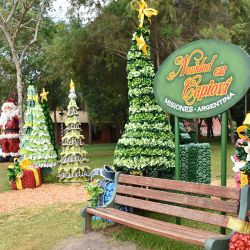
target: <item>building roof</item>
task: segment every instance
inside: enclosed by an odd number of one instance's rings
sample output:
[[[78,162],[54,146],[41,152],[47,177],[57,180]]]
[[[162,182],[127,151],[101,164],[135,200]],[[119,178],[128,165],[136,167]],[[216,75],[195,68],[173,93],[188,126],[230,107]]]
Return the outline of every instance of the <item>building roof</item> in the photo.
[[[79,119],[81,123],[89,123],[89,119],[88,112],[82,111],[78,111],[79,115]],[[58,113],[61,113],[61,111],[57,110],[56,113],[57,124],[58,123],[64,123],[67,117],[67,112],[65,109],[63,112],[64,114],[62,118],[61,115]],[[53,110],[50,114],[53,122],[54,124],[54,113]]]

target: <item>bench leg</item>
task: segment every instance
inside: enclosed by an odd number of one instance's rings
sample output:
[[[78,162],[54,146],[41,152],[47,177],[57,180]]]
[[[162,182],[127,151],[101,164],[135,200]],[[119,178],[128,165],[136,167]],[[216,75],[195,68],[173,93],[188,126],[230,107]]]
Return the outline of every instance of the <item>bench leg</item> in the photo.
[[[81,214],[83,218],[83,230],[84,234],[85,234],[92,231],[92,226],[91,221],[92,215],[88,213],[87,214],[86,208],[83,208],[82,212],[81,213]]]
[[[228,250],[229,248],[230,238],[232,237],[233,233],[233,232],[229,234],[224,237],[220,238],[213,238],[206,240],[205,245],[205,250]]]

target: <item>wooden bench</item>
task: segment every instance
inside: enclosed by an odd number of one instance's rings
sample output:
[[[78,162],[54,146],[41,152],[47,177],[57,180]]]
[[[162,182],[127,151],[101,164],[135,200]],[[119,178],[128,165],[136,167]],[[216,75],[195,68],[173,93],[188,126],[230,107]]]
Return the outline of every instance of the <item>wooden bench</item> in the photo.
[[[249,220],[248,215],[250,208],[250,189],[248,185],[241,190],[234,188],[217,186],[164,179],[127,175],[117,173],[115,177],[115,190],[112,200],[104,207],[96,208],[84,207],[82,213],[84,224],[84,233],[91,231],[91,217],[95,215],[123,225],[168,238],[205,247],[205,249],[210,249],[219,250],[228,249],[229,240],[233,232],[227,236],[217,233],[175,224],[154,219],[143,216],[118,210],[121,205],[132,207],[138,210],[150,211],[158,213],[187,219],[221,227],[227,227],[229,217],[227,215],[237,216],[242,219]],[[222,212],[228,215],[220,214]]]

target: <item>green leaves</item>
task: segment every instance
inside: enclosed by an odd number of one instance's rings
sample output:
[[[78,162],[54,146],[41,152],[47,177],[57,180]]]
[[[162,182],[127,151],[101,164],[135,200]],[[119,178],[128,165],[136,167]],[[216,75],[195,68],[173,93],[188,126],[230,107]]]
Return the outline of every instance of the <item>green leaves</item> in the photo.
[[[104,189],[99,186],[99,182],[97,181],[93,181],[91,182],[86,184],[85,187],[85,188],[88,192],[90,196],[89,205],[91,207],[96,207],[98,205],[98,201],[99,195],[104,193]]]

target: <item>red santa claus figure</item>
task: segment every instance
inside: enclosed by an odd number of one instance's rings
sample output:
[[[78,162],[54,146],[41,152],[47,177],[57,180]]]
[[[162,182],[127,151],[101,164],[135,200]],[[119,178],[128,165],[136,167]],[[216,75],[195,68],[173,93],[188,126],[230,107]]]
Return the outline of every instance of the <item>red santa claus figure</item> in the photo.
[[[1,162],[13,161],[14,158],[19,156],[19,142],[20,144],[19,137],[20,137],[19,130],[19,123],[18,110],[15,104],[14,103],[13,99],[9,98],[7,102],[3,104],[1,109],[2,111],[0,118],[0,128],[1,132],[0,137],[0,141],[2,149],[2,155],[0,159]]]

